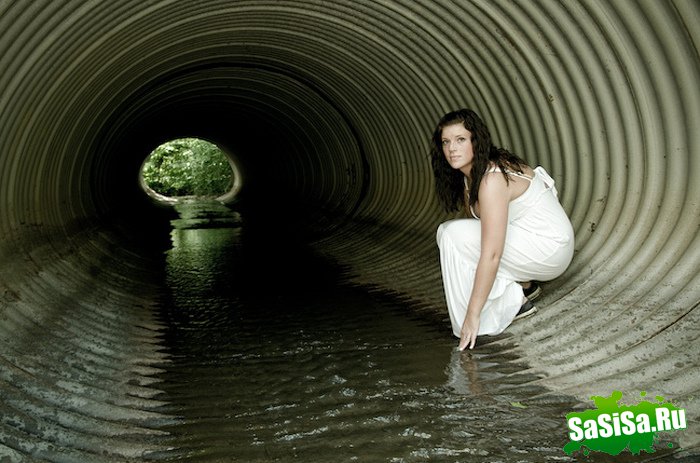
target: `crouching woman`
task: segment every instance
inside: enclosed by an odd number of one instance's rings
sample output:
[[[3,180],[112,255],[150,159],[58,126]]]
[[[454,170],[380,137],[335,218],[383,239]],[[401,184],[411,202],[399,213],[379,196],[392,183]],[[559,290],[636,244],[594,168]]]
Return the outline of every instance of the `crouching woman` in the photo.
[[[494,146],[488,129],[476,113],[466,108],[445,114],[440,120],[432,136],[431,158],[438,200],[447,212],[464,210],[467,218],[450,220],[440,225],[437,234],[445,296],[453,332],[460,340],[458,349],[473,348],[478,336],[500,334],[514,319],[533,314],[536,310],[531,300],[541,291],[536,282],[554,279],[563,273],[571,262],[574,250],[574,235],[571,223],[559,202],[554,182],[542,166],[533,169],[523,160],[506,150]]]

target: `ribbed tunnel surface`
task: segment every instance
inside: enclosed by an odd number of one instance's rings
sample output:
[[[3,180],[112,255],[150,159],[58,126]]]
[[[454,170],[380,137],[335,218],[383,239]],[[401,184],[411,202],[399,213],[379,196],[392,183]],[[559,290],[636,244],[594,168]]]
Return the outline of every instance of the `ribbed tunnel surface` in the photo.
[[[163,212],[153,206],[138,186],[138,168],[151,149],[170,138],[195,136],[211,140],[235,155],[245,179],[240,204],[275,219],[283,232],[307,239],[315,250],[343,266],[352,282],[391,292],[418,310],[445,311],[433,232],[443,217],[433,196],[427,152],[429,135],[440,114],[458,107],[471,107],[483,116],[498,142],[552,173],[576,231],[576,257],[566,274],[546,286],[539,316],[511,328],[499,343],[512,344],[547,389],[583,400],[618,389],[634,395],[643,390],[669,397],[686,408],[690,425],[676,436],[685,449],[698,446],[699,323],[700,124],[700,4],[696,1],[333,1],[23,1],[0,3],[0,292],[0,392],[0,455],[64,461],[92,455],[95,461],[124,460],[158,449],[153,443],[165,421],[153,377],[167,360],[159,349],[161,327],[153,313],[162,282],[148,249],[163,250],[146,237],[163,231]],[[61,443],[79,440],[83,451],[64,449]]]

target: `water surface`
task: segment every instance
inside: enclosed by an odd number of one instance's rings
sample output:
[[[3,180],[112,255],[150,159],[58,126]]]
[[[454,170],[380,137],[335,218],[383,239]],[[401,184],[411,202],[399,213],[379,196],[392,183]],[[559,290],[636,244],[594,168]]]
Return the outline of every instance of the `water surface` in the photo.
[[[160,456],[168,460],[200,462],[238,461],[245,462],[301,461],[308,462],[348,461],[397,462],[524,462],[575,461],[561,450],[567,440],[564,416],[575,403],[543,394],[543,389],[530,383],[533,377],[521,373],[523,367],[505,348],[486,343],[472,353],[460,353],[445,318],[418,315],[411,308],[344,283],[338,271],[277,230],[240,226],[241,219],[203,222],[200,217],[194,229],[185,214],[172,233],[173,248],[167,253],[168,301],[161,315],[169,327],[165,340],[171,361],[161,379],[165,399],[171,404],[165,411],[177,418],[166,428],[173,451]]]

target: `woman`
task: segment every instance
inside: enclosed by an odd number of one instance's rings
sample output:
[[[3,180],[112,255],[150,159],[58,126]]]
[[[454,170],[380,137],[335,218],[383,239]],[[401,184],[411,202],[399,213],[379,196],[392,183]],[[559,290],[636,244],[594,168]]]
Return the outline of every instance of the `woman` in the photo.
[[[515,318],[530,315],[536,311],[530,300],[540,292],[535,282],[551,280],[562,274],[573,258],[574,236],[570,221],[559,203],[553,180],[541,166],[533,169],[517,156],[493,145],[489,131],[477,114],[467,108],[445,114],[433,133],[431,153],[437,197],[447,212],[464,210],[469,218],[450,220],[440,225],[437,234],[446,300],[454,335],[460,338],[459,349],[473,348],[478,335],[493,335],[501,333]]]

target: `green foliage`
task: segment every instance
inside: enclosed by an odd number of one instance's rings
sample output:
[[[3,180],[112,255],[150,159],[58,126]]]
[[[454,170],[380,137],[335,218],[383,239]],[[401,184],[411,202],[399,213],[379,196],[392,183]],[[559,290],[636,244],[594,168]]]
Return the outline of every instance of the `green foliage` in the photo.
[[[143,178],[148,186],[158,193],[169,197],[188,196],[219,196],[229,191],[233,186],[232,170],[226,157],[217,146],[206,141],[194,138],[183,138],[167,142],[157,147],[149,156],[144,164],[142,171]]]

